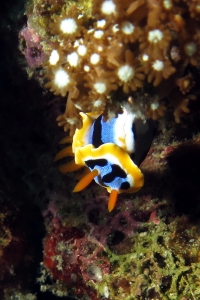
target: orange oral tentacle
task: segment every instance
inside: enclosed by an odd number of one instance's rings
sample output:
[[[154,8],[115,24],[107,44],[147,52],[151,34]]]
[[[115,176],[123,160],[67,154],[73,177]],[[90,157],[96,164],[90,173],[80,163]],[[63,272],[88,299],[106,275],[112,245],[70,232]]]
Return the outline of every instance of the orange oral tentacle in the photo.
[[[98,174],[98,172],[96,169],[94,170],[88,174],[83,177],[78,183],[75,187],[73,191],[74,192],[78,192],[82,190],[87,187]]]
[[[112,190],[110,194],[110,196],[108,202],[108,211],[111,212],[114,208],[116,204],[118,195],[118,191],[116,190]]]

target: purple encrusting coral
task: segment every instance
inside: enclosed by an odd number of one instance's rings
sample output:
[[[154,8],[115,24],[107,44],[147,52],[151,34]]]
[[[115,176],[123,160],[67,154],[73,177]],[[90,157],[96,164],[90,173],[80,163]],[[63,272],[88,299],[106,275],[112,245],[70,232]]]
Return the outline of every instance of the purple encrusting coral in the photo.
[[[24,55],[27,61],[28,66],[32,68],[34,68],[41,67],[43,62],[44,62],[45,56],[41,43],[41,39],[37,33],[34,29],[30,27],[29,22],[26,27],[22,29],[19,33],[19,37],[21,45],[21,51],[24,52]],[[24,47],[23,43],[25,43]]]
[[[108,196],[97,196],[92,202],[91,204],[86,202],[84,209],[85,213],[87,214],[88,222],[91,228],[90,235],[94,236],[104,247],[108,244],[109,235],[111,237],[115,233],[120,233],[123,239],[126,236],[130,236],[134,235],[134,232],[139,228],[140,222],[135,221],[131,216],[131,211],[127,206],[126,211],[120,211],[115,214],[110,216],[106,213],[107,207]],[[102,220],[102,218],[105,214],[108,216]]]

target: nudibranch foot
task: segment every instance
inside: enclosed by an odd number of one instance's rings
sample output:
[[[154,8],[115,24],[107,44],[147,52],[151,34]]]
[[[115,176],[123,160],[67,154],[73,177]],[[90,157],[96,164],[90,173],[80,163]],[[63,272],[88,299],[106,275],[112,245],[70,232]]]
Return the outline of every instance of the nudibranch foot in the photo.
[[[99,173],[95,168],[94,170],[86,175],[78,182],[73,191],[74,192],[78,192],[82,190],[88,186],[92,181]]]

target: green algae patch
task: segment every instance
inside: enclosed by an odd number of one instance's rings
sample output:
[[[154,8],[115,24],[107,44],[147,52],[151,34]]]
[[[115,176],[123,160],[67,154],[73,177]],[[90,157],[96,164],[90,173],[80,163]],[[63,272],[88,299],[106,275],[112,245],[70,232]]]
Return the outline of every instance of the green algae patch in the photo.
[[[105,289],[109,295],[109,299],[124,299],[128,300],[141,299],[163,299],[178,300],[184,297],[190,299],[199,299],[200,293],[200,283],[199,236],[198,237],[199,226],[186,221],[186,217],[178,217],[167,226],[163,219],[158,226],[152,223],[146,223],[141,226],[136,234],[131,238],[132,244],[132,250],[127,254],[118,255],[108,248],[107,249],[111,265],[111,273],[103,278],[102,282],[98,284],[94,283],[90,284],[103,296]],[[183,242],[182,235],[188,238],[190,242],[183,247]],[[119,247],[123,248],[123,242]]]

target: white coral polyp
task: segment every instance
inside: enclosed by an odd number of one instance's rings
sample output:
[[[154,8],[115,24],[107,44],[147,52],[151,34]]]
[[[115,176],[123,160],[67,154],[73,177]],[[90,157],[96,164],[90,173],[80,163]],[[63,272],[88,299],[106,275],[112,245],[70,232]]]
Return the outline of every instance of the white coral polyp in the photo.
[[[104,94],[106,91],[106,84],[101,82],[98,82],[94,84],[94,89],[95,89],[97,93],[102,94]]]
[[[144,62],[148,61],[149,60],[149,56],[147,54],[143,54],[142,59]]]
[[[152,65],[153,69],[157,71],[162,71],[164,69],[164,65],[163,61],[159,60],[156,60]]]
[[[113,33],[115,33],[119,31],[119,26],[118,28],[119,24],[114,24],[116,25],[113,25],[112,29]]]
[[[69,62],[70,66],[75,67],[78,65],[79,57],[77,53],[75,52],[72,53],[67,55],[67,61]]]
[[[87,65],[86,64],[83,68],[85,72],[89,72],[90,71],[90,67]]]
[[[165,8],[165,9],[169,10],[172,9],[173,5],[172,1],[170,0],[164,0],[163,3],[163,4]]]
[[[102,106],[103,102],[101,99],[99,99],[93,102],[93,106],[97,108]]]
[[[119,68],[117,73],[120,80],[124,82],[127,82],[131,80],[134,76],[135,75],[135,71],[133,67],[129,65],[125,65]]]
[[[97,28],[103,28],[106,24],[106,20],[104,19],[100,20],[98,20],[97,23]]]
[[[150,107],[152,111],[154,111],[158,109],[159,108],[159,104],[156,102],[152,103],[151,103]]]
[[[115,14],[116,12],[116,6],[113,1],[109,0],[107,0],[102,3],[101,10],[103,14],[108,15]]]
[[[56,71],[54,79],[54,82],[57,87],[61,89],[65,87],[67,87],[70,82],[70,78],[68,74],[65,70],[61,69],[60,69]]]
[[[104,34],[105,33],[101,30],[96,30],[94,33],[94,37],[98,39],[101,39]]]
[[[66,120],[70,125],[74,125],[78,123],[78,118],[76,117],[72,117],[74,118],[66,118]]]
[[[192,57],[197,51],[197,46],[194,42],[190,42],[188,43],[184,46],[184,50],[187,56],[188,55],[190,57]]]
[[[149,31],[148,36],[148,41],[152,43],[157,43],[162,40],[163,36],[163,34],[161,30],[157,29]]]
[[[91,55],[90,60],[91,64],[95,65],[99,63],[100,59],[100,55],[96,53],[95,53]]]
[[[125,34],[129,35],[133,33],[135,28],[132,23],[131,23],[128,21],[124,21],[122,24],[122,32]]]
[[[77,51],[80,56],[85,56],[85,55],[87,52],[87,47],[84,45],[79,45]]]
[[[51,53],[49,60],[50,65],[56,65],[59,60],[60,56],[57,50],[53,50]]]
[[[66,34],[72,34],[76,32],[78,26],[77,25],[76,21],[72,18],[68,18],[63,20],[62,20],[60,24],[60,28],[61,32],[65,33]]]

